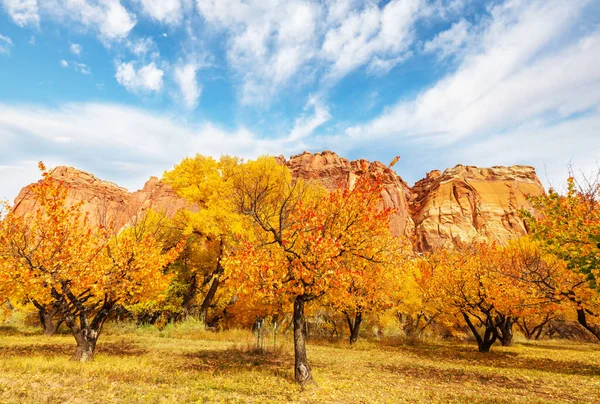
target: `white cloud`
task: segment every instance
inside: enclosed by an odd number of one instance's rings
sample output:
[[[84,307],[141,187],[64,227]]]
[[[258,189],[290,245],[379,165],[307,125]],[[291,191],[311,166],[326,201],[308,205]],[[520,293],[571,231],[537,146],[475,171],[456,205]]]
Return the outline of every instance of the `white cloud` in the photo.
[[[183,14],[183,8],[180,0],[140,0],[141,2],[142,8],[145,13],[155,20],[165,24],[176,25],[181,22]]]
[[[466,45],[470,38],[469,30],[470,24],[463,19],[458,22],[454,23],[449,29],[438,34],[424,45],[424,51],[427,53],[437,53],[439,59],[445,59],[456,54]]]
[[[513,127],[529,120],[550,118],[556,120],[597,105],[600,100],[600,71],[594,67],[600,63],[600,33],[593,33],[574,41],[568,37],[587,1],[565,2],[561,0],[511,1],[491,9],[491,18],[483,23],[479,47],[468,50],[455,72],[450,74],[412,100],[401,101],[367,124],[349,128],[346,134],[356,137],[403,136],[429,137],[432,142],[452,142],[467,136],[480,135]]]
[[[225,29],[228,33],[227,56],[229,64],[241,81],[241,99],[244,104],[259,104],[267,101],[290,82],[307,63],[317,54],[317,25],[322,12],[322,6],[316,2],[301,0],[292,0],[285,2],[267,2],[260,0],[250,0],[246,3],[239,0],[197,0],[197,9],[207,22],[218,29]]]
[[[377,75],[386,75],[394,67],[413,55],[412,52],[409,51],[400,56],[393,58],[383,59],[376,57],[370,62],[367,69],[369,73]]]
[[[224,153],[250,158],[263,154],[298,153],[301,146],[284,138],[262,139],[244,127],[229,131],[210,123],[192,126],[184,124],[177,118],[153,111],[146,111],[128,106],[115,104],[68,104],[56,109],[31,105],[14,105],[0,104],[0,159],[4,165],[17,166],[24,160],[56,161],[90,171],[102,178],[116,182],[131,189],[141,188],[150,175],[160,175],[187,155],[192,155],[196,152],[217,157]],[[19,184],[8,185],[0,181],[0,197],[15,198],[17,189],[32,181],[30,177],[18,176]],[[46,146],[60,142],[60,148]],[[0,179],[5,178],[0,169]],[[38,145],[32,149],[31,144]]]
[[[61,61],[60,59],[60,65],[65,68],[69,66],[69,64],[66,60],[62,59]]]
[[[70,52],[75,55],[78,56],[80,55],[83,49],[81,45],[75,43],[71,43],[70,46]]]
[[[198,85],[196,75],[199,67],[195,64],[186,64],[181,66],[176,67],[174,73],[175,80],[180,90],[184,103],[188,109],[192,110],[196,108],[202,91],[202,87]]]
[[[14,22],[18,25],[22,27],[29,25],[38,26],[40,19],[38,12],[38,4],[37,0],[1,0],[4,8]]]
[[[152,91],[156,92],[162,90],[163,82],[164,71],[158,68],[154,62],[146,65],[136,70],[133,62],[117,63],[115,79],[129,91],[134,92],[145,92]]]
[[[384,74],[411,55],[410,49],[415,40],[414,31],[416,22],[428,13],[427,0],[392,0],[387,3],[371,1],[343,0],[333,0],[325,2],[313,0],[290,0],[285,2],[256,0],[197,0],[197,9],[211,27],[225,31],[227,35],[227,56],[230,68],[234,71],[240,81],[242,102],[246,104],[265,104],[285,87],[298,86],[315,81],[316,76],[326,74],[325,82],[330,85],[356,69],[366,65],[369,73]]]
[[[306,138],[311,135],[314,131],[316,129],[331,119],[332,116],[326,106],[316,97],[311,97],[304,109],[306,114],[296,119],[295,124],[288,137],[288,141],[294,141]],[[307,114],[306,112],[312,110],[312,115]]]
[[[0,34],[0,54],[9,54],[10,50],[13,46],[13,42],[11,38],[7,36]]]
[[[499,133],[477,142],[466,142],[457,145],[456,150],[452,152],[452,164],[459,162],[485,166],[490,165],[490,159],[496,165],[503,165],[526,164],[536,167],[538,175],[545,185],[559,188],[564,185],[568,176],[567,164],[572,163],[575,170],[580,170],[587,175],[598,170],[598,163],[600,156],[600,111],[592,113],[553,125],[548,125],[537,122],[525,124],[506,133]]]
[[[55,20],[68,24],[74,24],[97,32],[102,40],[108,42],[126,38],[137,22],[135,14],[128,10],[121,4],[120,0],[45,0],[39,4],[39,6],[44,15]]]
[[[378,62],[373,62],[377,65],[388,67],[393,64],[393,60],[398,58],[408,51],[414,40],[414,26],[425,9],[426,1],[416,0],[392,0],[381,9],[374,3],[368,3],[364,9],[350,11],[338,26],[331,29],[327,32],[322,47],[323,56],[332,63],[328,73],[328,78],[336,80],[342,77],[359,67],[368,63],[377,58]]]

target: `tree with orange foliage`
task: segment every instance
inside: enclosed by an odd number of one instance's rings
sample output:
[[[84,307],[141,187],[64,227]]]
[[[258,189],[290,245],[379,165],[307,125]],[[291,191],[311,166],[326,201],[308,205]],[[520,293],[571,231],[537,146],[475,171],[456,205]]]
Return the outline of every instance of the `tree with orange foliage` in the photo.
[[[596,296],[587,301],[581,300],[572,295],[568,298],[577,306],[577,321],[600,341],[600,311],[596,304],[600,302],[600,288],[599,284],[600,274],[600,171],[594,180],[585,179],[581,182],[577,182],[573,176],[567,180],[567,193],[563,196],[551,188],[548,193],[531,199],[536,215],[525,210],[524,215],[532,236],[539,241],[544,250],[564,260],[571,271],[585,276],[590,289],[596,290]]]
[[[585,310],[598,307],[598,293],[591,288],[586,274],[570,270],[566,261],[547,251],[545,242],[529,237],[511,241],[502,251],[504,260],[503,274],[513,280],[517,280],[523,289],[535,294],[542,300],[543,304],[536,311],[521,317],[519,325],[526,335],[540,337],[545,325],[554,318],[570,311],[578,314]]]
[[[255,242],[248,242],[228,260],[227,267],[232,275],[241,284],[267,296],[274,301],[282,299],[293,302],[295,365],[295,380],[302,385],[312,381],[311,370],[307,360],[304,331],[305,325],[305,304],[330,293],[345,292],[372,266],[385,265],[393,261],[392,256],[402,248],[389,234],[389,209],[383,209],[381,201],[382,182],[380,177],[360,176],[352,188],[344,186],[329,194],[315,183],[292,179],[289,170],[271,157],[262,157],[239,166],[233,176],[234,184],[233,196],[239,211],[248,217],[256,232]]]
[[[10,282],[16,293],[24,295],[44,306],[52,304],[59,307],[61,316],[76,340],[77,348],[71,360],[88,361],[93,359],[98,338],[106,321],[117,304],[128,305],[151,299],[160,299],[170,280],[162,272],[163,267],[176,258],[181,246],[163,253],[163,245],[150,233],[137,231],[133,226],[118,232],[99,226],[94,228],[80,209],[80,203],[69,207],[66,202],[68,188],[64,183],[53,178],[40,162],[43,179],[31,187],[37,199],[37,210],[20,216],[10,211],[0,225],[1,255],[5,261],[1,276]]]
[[[462,317],[477,341],[480,352],[488,352],[496,340],[500,340],[503,346],[511,346],[513,333],[512,328],[516,320],[527,313],[536,312],[545,301],[544,296],[539,294],[536,288],[506,274],[502,248],[497,246],[480,243],[475,243],[469,246],[459,247],[453,250],[441,250],[437,251],[439,265],[432,267],[423,266],[423,270],[430,268],[435,271],[427,276],[433,278],[442,304],[450,311]],[[481,326],[484,332],[479,332]]]

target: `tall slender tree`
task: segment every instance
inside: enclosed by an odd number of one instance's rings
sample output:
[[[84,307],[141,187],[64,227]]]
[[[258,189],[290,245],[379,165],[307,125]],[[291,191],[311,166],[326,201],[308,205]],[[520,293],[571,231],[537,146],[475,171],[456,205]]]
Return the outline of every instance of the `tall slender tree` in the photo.
[[[312,381],[311,369],[307,359],[305,333],[305,305],[329,293],[348,290],[353,281],[359,280],[368,268],[360,262],[376,266],[391,263],[402,246],[389,234],[389,217],[391,210],[383,208],[381,195],[382,187],[381,178],[366,175],[366,167],[352,188],[344,186],[328,194],[318,183],[293,180],[288,169],[267,156],[238,166],[233,176],[233,197],[239,212],[248,217],[255,230],[255,240],[247,243],[230,258],[227,266],[236,279],[259,292],[286,299],[293,304],[295,363],[295,380],[303,385]],[[356,261],[356,266],[347,264]]]

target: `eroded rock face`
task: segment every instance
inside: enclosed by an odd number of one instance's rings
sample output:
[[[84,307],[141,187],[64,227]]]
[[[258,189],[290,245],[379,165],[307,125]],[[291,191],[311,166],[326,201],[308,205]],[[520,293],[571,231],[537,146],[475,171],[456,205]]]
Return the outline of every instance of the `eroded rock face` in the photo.
[[[307,152],[291,157],[287,162],[282,156],[278,157],[279,161],[285,164],[291,170],[293,177],[320,181],[330,192],[341,185],[353,184],[357,177],[357,172],[362,171],[361,166],[366,165],[368,174],[383,174],[385,190],[382,195],[385,207],[397,209],[391,220],[391,229],[394,235],[410,235],[415,227],[409,213],[408,202],[410,195],[410,187],[395,173],[379,162],[368,162],[364,160],[349,161],[330,151],[324,151],[312,154]]]
[[[184,200],[178,196],[172,188],[153,177],[147,182],[142,190],[131,193],[126,189],[110,182],[101,180],[91,174],[69,167],[59,166],[51,171],[51,177],[64,182],[69,188],[67,204],[71,206],[82,201],[81,210],[89,215],[90,223],[95,224],[113,225],[119,228],[125,225],[134,217],[151,208],[157,211],[163,211],[172,216],[181,208],[188,206]],[[21,190],[15,201],[15,210],[19,215],[36,209],[36,201],[30,185]]]
[[[417,182],[412,189],[413,196],[410,205],[410,212],[415,224],[415,232],[418,250],[422,250],[453,245],[459,242],[466,243],[473,241],[493,241],[505,244],[509,239],[526,234],[526,230],[519,214],[519,210],[530,206],[527,200],[527,195],[541,195],[544,189],[532,166],[519,166],[483,168],[459,165],[442,173],[436,170],[428,173],[426,178]]]
[[[523,166],[481,168],[460,165],[442,172],[436,170],[428,173],[426,178],[419,181],[411,188],[394,172],[381,163],[361,160],[350,161],[330,151],[312,154],[307,152],[292,157],[288,160],[281,156],[277,158],[280,163],[289,167],[294,177],[319,181],[330,191],[341,185],[352,184],[365,166],[369,174],[383,174],[385,187],[383,198],[386,207],[396,208],[396,212],[391,221],[392,232],[397,235],[414,236],[417,250],[424,251],[436,247],[451,246],[459,242],[468,243],[472,241],[493,241],[504,243],[511,238],[525,234],[526,230],[518,212],[521,208],[529,207],[526,196],[543,194],[544,189],[533,167]],[[63,181],[69,186],[68,204],[74,204],[83,201],[82,210],[88,213],[93,223],[114,223],[118,226],[124,226],[134,217],[150,208],[172,216],[179,210],[190,206],[171,189],[154,176],[145,184],[144,188],[133,193],[113,183],[101,180],[90,174],[71,167],[57,167],[51,172],[53,177]],[[35,210],[35,199],[29,185],[23,189],[15,200],[17,214]]]

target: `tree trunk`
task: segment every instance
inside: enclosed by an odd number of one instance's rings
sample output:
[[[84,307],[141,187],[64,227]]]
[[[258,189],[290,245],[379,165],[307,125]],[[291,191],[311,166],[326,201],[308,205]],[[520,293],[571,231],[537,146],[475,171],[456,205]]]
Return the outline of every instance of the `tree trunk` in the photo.
[[[362,320],[362,313],[358,312],[355,315],[355,317],[353,321],[348,314],[346,314],[346,318],[349,326],[350,332],[350,339],[349,341],[351,345],[355,343],[357,340],[359,336],[360,328]]]
[[[589,324],[587,321],[587,314],[585,309],[581,308],[577,310],[577,318],[580,325],[581,325],[587,330],[591,333],[599,340],[600,340],[600,326],[595,325],[593,324]]]
[[[186,315],[190,315],[192,302],[196,296],[198,286],[197,283],[197,274],[192,274],[190,279],[188,288],[182,302],[182,306],[186,314]]]
[[[487,318],[486,323],[482,325],[486,326],[485,327],[484,336],[482,337],[479,333],[477,329],[473,324],[467,313],[463,312],[463,316],[469,328],[473,334],[478,344],[478,348],[479,352],[485,353],[490,352],[491,347],[495,342],[497,338],[495,327],[492,323],[491,319]]]
[[[293,315],[294,327],[294,342],[295,364],[295,378],[296,382],[303,386],[313,381],[310,367],[308,363],[307,358],[304,329],[305,327],[305,319],[304,310],[305,300],[304,296],[300,295],[294,299],[294,311]]]
[[[495,320],[496,328],[496,334],[498,338],[501,342],[501,345],[507,347],[512,346],[513,336],[513,330],[514,318],[510,316],[498,315]]]
[[[56,316],[60,314],[60,305],[58,301],[54,301],[50,306],[50,309],[46,306],[41,304],[34,299],[29,299],[38,311],[39,319],[45,336],[53,336],[56,332],[64,320],[65,319],[59,318],[55,319]]]
[[[213,300],[220,283],[220,274],[216,274],[206,295],[201,305],[199,313],[199,318],[201,322],[205,323],[208,311]]]
[[[222,266],[221,261],[223,255],[224,247],[224,243],[222,237],[219,246],[219,253],[215,270],[213,273],[211,285],[201,305],[199,314],[199,318],[201,322],[206,323],[207,314],[209,309],[216,294],[218,288],[220,284],[220,277],[224,270]]]
[[[44,331],[44,335],[48,337],[55,335],[58,329],[63,322],[62,318],[54,321],[55,314],[51,313],[45,312],[44,313],[40,312],[40,320],[42,324]]]
[[[87,362],[92,361],[94,358],[96,345],[99,334],[98,332],[89,329],[85,329],[74,334],[77,343],[77,347],[75,352],[71,358],[72,361]]]

